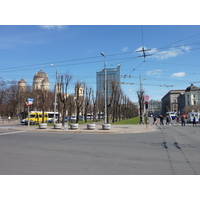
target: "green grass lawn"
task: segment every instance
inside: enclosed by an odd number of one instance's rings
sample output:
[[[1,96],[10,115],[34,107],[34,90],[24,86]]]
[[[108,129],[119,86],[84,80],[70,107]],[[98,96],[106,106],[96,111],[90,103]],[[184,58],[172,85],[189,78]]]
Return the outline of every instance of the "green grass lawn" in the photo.
[[[113,123],[112,124],[110,119],[110,124],[117,125],[130,124],[134,125],[132,124],[139,124],[140,120],[140,119],[139,115],[138,117],[136,117],[129,119],[124,120]],[[84,121],[79,121],[78,124],[86,124],[86,122]],[[94,120],[88,120],[87,124],[88,123],[96,123],[92,121]],[[54,124],[52,123],[48,123],[48,126],[54,126]],[[68,125],[72,124],[70,122],[69,121]],[[101,120],[102,122],[103,124],[103,120]],[[34,125],[37,126],[39,125]],[[31,126],[33,126],[32,124]]]
[[[118,125],[127,124],[139,124],[140,120],[140,119],[139,115],[138,117],[133,118],[120,121],[113,123],[110,124],[116,125],[120,124]]]

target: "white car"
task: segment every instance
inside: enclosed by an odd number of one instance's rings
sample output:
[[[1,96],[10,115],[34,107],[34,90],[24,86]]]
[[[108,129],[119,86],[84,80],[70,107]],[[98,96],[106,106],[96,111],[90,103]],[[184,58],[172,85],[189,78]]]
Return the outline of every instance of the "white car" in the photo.
[[[74,115],[72,115],[70,120],[72,121],[70,122],[75,121],[76,121],[76,116]]]

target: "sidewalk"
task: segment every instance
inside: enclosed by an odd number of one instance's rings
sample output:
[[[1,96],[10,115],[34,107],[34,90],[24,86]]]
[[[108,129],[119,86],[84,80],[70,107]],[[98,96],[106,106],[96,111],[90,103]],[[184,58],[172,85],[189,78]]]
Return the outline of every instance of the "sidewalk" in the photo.
[[[60,129],[54,129],[54,127],[52,126],[47,126],[47,128],[45,129],[39,129],[39,126],[32,126],[28,127],[27,125],[22,124],[21,125],[19,121],[13,121],[9,122],[4,121],[4,123],[0,122],[0,127],[1,129],[2,125],[10,130],[19,131],[27,131],[46,132],[57,132],[76,133],[111,133],[109,134],[116,133],[120,134],[127,133],[137,133],[150,132],[156,130],[155,127],[150,124],[146,125],[111,125],[111,129],[109,130],[103,130],[102,128],[102,124],[96,123],[95,126],[96,126],[94,130],[88,130],[87,128],[87,124],[79,124],[79,128],[75,130],[70,129],[70,127],[65,129],[64,128]]]

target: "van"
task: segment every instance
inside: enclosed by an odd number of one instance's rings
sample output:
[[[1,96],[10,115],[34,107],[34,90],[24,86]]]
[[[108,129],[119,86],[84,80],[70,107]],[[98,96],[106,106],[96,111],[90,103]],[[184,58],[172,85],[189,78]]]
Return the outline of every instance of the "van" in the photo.
[[[31,112],[30,115],[30,125],[34,125],[37,124],[42,123],[42,112],[34,112],[36,113]],[[44,113],[44,122],[46,123],[48,120],[48,113]],[[28,116],[25,120],[25,125],[28,125]]]

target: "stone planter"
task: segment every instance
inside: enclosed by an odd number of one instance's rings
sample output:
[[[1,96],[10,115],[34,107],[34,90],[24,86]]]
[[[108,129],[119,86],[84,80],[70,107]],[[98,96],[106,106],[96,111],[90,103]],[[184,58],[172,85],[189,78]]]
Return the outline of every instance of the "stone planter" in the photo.
[[[102,129],[105,130],[110,130],[111,128],[111,124],[102,124]]]
[[[70,129],[71,129],[75,130],[79,128],[79,124],[77,123],[71,123],[70,125]]]
[[[46,129],[47,127],[47,123],[40,123],[39,125],[39,129]]]
[[[54,124],[54,129],[61,129],[62,127],[62,123],[56,123],[58,124]]]
[[[90,130],[94,130],[95,128],[95,124],[93,123],[88,123],[87,125],[87,129]]]

